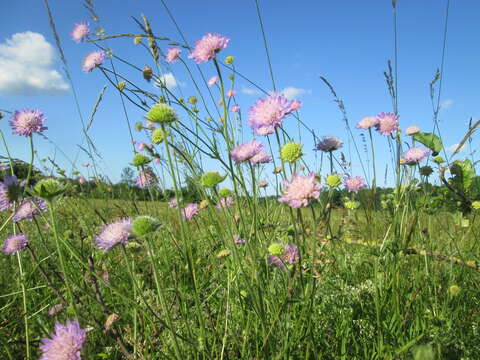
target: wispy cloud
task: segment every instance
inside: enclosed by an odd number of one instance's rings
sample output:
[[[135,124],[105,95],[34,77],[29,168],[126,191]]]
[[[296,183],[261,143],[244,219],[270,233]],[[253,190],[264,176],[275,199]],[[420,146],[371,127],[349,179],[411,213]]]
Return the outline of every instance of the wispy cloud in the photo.
[[[453,105],[454,101],[453,99],[446,99],[440,103],[440,108],[444,110],[448,109]]]
[[[176,79],[174,75],[171,73],[167,73],[159,77],[159,81],[155,84],[158,86],[161,85],[158,83],[159,82],[161,81],[168,89],[172,89],[179,86],[183,86],[184,84]]]
[[[448,151],[452,152],[452,153],[456,151],[460,144],[454,144],[448,147],[447,148]],[[465,144],[459,149],[458,153],[461,153],[465,151],[466,150],[465,148]]]
[[[306,93],[311,93],[311,91],[310,90],[306,90],[301,88],[297,88],[289,86],[285,88],[281,91],[287,99],[291,99],[289,100],[295,99],[305,94]]]
[[[251,88],[250,88],[243,86],[241,90],[242,93],[247,95],[256,96],[260,95],[263,93],[257,89]]]
[[[53,68],[55,56],[54,47],[46,40],[42,34],[29,31],[20,33],[16,33],[2,43],[0,43],[0,93],[6,95],[57,95],[66,93],[70,86],[65,82],[61,74]]]

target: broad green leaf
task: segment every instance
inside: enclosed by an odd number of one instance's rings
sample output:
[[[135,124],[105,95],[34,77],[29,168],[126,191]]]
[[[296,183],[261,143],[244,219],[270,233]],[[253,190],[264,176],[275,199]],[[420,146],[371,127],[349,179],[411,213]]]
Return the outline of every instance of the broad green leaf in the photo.
[[[437,156],[440,151],[442,150],[443,146],[441,139],[436,135],[432,133],[426,133],[420,132],[413,135],[413,139],[421,143],[427,147],[432,150],[433,154],[431,155],[436,156]]]
[[[450,171],[453,176],[452,180],[456,187],[466,192],[472,183],[474,176],[474,171],[473,166],[471,161],[467,159],[463,161],[458,160],[453,163],[450,168]]]

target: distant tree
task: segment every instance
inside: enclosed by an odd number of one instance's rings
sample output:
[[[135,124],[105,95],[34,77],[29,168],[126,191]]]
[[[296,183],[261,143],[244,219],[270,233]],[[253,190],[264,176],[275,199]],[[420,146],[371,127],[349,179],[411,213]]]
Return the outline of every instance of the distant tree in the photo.
[[[130,186],[132,186],[134,183],[134,176],[135,178],[134,172],[131,167],[126,167],[122,170],[120,183],[126,184]]]

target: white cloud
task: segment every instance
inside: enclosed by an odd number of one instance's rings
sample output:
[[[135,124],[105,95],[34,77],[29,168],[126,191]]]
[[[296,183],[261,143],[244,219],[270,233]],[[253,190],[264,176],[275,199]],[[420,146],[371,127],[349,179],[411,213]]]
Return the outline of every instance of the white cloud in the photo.
[[[451,107],[451,106],[454,102],[454,100],[452,99],[446,99],[440,103],[440,108],[445,110]]]
[[[161,81],[168,89],[172,89],[179,86],[184,86],[185,84],[177,80],[173,74],[171,73],[167,73],[159,77],[159,81],[157,82]],[[156,85],[159,86],[158,82]]]
[[[454,144],[452,145],[448,147],[447,146],[447,150],[451,152],[455,152],[457,149],[459,145],[460,144]],[[465,147],[465,143],[460,149],[458,152],[459,153],[461,153],[465,151],[466,150]]]
[[[257,89],[250,88],[244,87],[243,86],[241,92],[247,95],[257,96],[263,93]]]
[[[56,95],[65,93],[70,87],[64,80],[61,74],[53,68],[55,57],[54,47],[46,40],[42,34],[26,31],[26,32],[13,34],[11,38],[6,39],[4,43],[0,43],[0,94],[9,95],[34,95],[41,94]]]
[[[290,100],[295,99],[308,92],[311,92],[304,89],[292,87],[286,87],[280,92],[283,93],[286,98]]]

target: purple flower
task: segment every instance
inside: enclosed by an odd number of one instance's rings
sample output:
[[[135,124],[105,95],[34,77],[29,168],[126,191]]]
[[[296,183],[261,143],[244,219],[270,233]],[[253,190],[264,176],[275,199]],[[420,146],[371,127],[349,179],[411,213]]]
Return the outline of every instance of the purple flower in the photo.
[[[144,188],[156,182],[157,178],[152,169],[148,167],[147,167],[142,171],[140,171],[138,176],[135,181],[136,185],[141,188]]]
[[[43,123],[46,119],[42,111],[37,109],[24,109],[19,111],[15,111],[9,123],[13,130],[13,134],[15,134],[28,137],[34,133],[40,133],[49,128],[43,126]]]
[[[399,116],[394,114],[395,113],[385,113],[383,112],[377,115],[378,122],[376,125],[376,130],[382,135],[387,136],[393,133],[398,130],[399,126],[399,121],[398,123]]]
[[[71,321],[67,320],[65,326],[58,322],[55,323],[55,333],[48,336],[51,338],[42,338],[41,341],[42,345],[38,348],[43,352],[39,360],[81,360],[81,356],[80,352],[86,339],[86,330],[80,328],[78,320]]]
[[[231,197],[224,197],[219,199],[219,203],[216,205],[216,209],[219,210],[230,207],[230,206],[234,204],[234,199]]]
[[[208,33],[202,37],[202,39],[195,42],[196,46],[188,58],[192,58],[197,64],[200,63],[207,62],[213,58],[221,50],[226,48],[230,39],[221,35],[217,34]]]
[[[71,36],[72,40],[78,43],[82,42],[88,35],[90,30],[89,31],[89,26],[88,22],[80,22],[82,23],[75,24],[75,25],[71,33]]]
[[[214,86],[217,82],[218,81],[218,77],[217,76],[213,76],[209,79],[208,84],[209,88],[210,87]]]
[[[283,94],[275,93],[265,98],[258,100],[249,110],[249,115],[248,124],[250,125],[257,135],[264,136],[272,133],[282,124],[284,117],[292,112],[292,101],[288,100]]]
[[[366,130],[376,126],[377,125],[379,121],[377,117],[375,116],[368,116],[363,118],[357,123],[356,128]]]
[[[410,165],[416,164],[418,163],[427,157],[430,153],[428,150],[422,147],[412,147],[404,153],[401,159],[401,162]]]
[[[268,264],[272,264],[277,266],[280,270],[285,270],[285,265],[291,265],[300,261],[300,255],[298,250],[298,246],[295,244],[283,244],[285,250],[283,254],[279,256],[269,256],[268,260]]]
[[[191,203],[186,205],[182,212],[182,217],[187,220],[190,221],[193,217],[199,213],[199,208],[198,204],[194,203]]]
[[[231,108],[231,112],[234,112],[235,113],[240,111],[240,106],[236,105],[233,105]]]
[[[245,244],[245,240],[239,237],[241,236],[238,235],[233,235],[233,239],[234,243],[238,245]]]
[[[421,131],[419,127],[415,126],[411,126],[407,127],[407,128],[405,132],[407,136],[411,136]]]
[[[174,208],[178,206],[178,202],[176,198],[172,198],[168,203],[168,205],[170,208]]]
[[[181,50],[177,48],[169,48],[165,57],[165,60],[170,63],[178,61],[178,60],[180,56]]]
[[[343,142],[338,138],[333,136],[324,136],[320,142],[316,145],[316,150],[320,150],[324,152],[331,152],[337,150],[343,146]]]
[[[264,151],[261,151],[255,155],[251,158],[250,157],[250,162],[253,164],[268,163],[272,161],[272,156],[268,153]]]
[[[227,96],[230,97],[234,97],[236,94],[236,90],[230,89],[229,91],[228,89]]]
[[[96,246],[97,246],[105,251],[109,251],[116,245],[120,243],[123,244],[127,244],[128,240],[131,235],[132,222],[130,218],[124,218],[111,223],[104,226],[102,230],[95,238],[95,242]]]
[[[11,208],[13,201],[15,201],[18,195],[19,189],[19,183],[16,176],[6,175],[4,178],[3,182],[0,182],[0,212]]]
[[[357,192],[361,189],[365,188],[366,186],[365,180],[361,177],[358,176],[354,177],[347,177],[343,179],[344,184],[346,189],[350,192]]]
[[[82,66],[82,70],[85,72],[91,72],[95,67],[100,66],[103,62],[105,58],[106,53],[102,50],[98,50],[90,53],[84,58]]]
[[[243,144],[239,145],[232,150],[230,154],[232,158],[237,164],[251,159],[254,156],[263,150],[263,144],[258,141],[254,139],[250,141]]]
[[[28,243],[28,237],[22,233],[20,233],[15,235],[11,235],[5,239],[3,246],[2,251],[6,254],[12,255],[19,251],[23,250],[27,245]]]
[[[302,102],[298,100],[293,100],[291,104],[291,111],[296,111],[302,106]]]
[[[308,205],[310,199],[318,199],[320,195],[320,191],[323,186],[317,182],[316,174],[310,172],[309,176],[304,176],[293,173],[291,182],[284,181],[285,190],[282,196],[278,199],[280,202],[284,202],[288,203],[291,207],[296,208],[304,207]]]
[[[44,212],[47,211],[47,207],[46,203],[42,200],[38,198],[32,198],[30,199],[24,199],[21,203],[17,208],[15,213],[11,220],[14,222],[18,222],[25,219],[32,221],[33,217],[40,214],[40,212]]]

